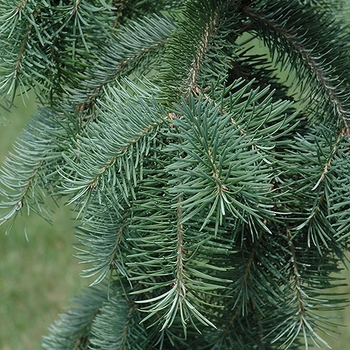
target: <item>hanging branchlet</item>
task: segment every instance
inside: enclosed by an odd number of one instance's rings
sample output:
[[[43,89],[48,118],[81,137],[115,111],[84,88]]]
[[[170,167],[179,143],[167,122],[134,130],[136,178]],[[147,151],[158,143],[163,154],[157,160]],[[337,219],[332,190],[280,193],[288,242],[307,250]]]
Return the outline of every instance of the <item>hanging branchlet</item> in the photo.
[[[311,44],[311,39],[306,32],[310,29],[303,28],[306,24],[299,21],[291,26],[284,25],[289,16],[288,11],[288,6],[284,8],[274,4],[270,11],[275,11],[273,18],[270,12],[260,12],[250,7],[245,8],[245,11],[252,19],[262,23],[270,29],[266,30],[273,32],[264,40],[278,40],[277,37],[288,42],[289,49],[283,53],[279,52],[280,58],[285,54],[296,55],[292,52],[297,52],[305,66],[309,69],[321,88],[328,99],[340,121],[346,130],[346,134],[349,134],[349,107],[346,103],[346,99],[343,98],[344,90],[342,79],[338,72],[334,72],[332,65],[334,65],[334,60],[339,60],[342,65],[342,57],[336,57],[337,53],[332,54],[332,48],[326,47],[317,48],[320,42],[320,38],[316,44]],[[324,19],[324,25],[328,27],[327,35],[335,32],[338,28],[332,24],[332,20]],[[313,15],[313,10],[308,10],[309,17]],[[283,43],[276,45],[276,48],[284,47]],[[333,83],[336,78],[338,82],[336,87]],[[325,12],[321,18],[326,16]],[[260,33],[260,27],[257,32]],[[276,39],[272,38],[276,35]],[[303,72],[299,75],[303,76]]]
[[[207,50],[208,50],[209,43],[215,30],[216,23],[218,14],[214,12],[212,16],[205,25],[205,29],[198,45],[197,46],[198,48],[195,56],[191,64],[191,68],[190,68],[186,84],[188,88],[187,92],[185,92],[185,96],[192,92],[196,92],[198,89],[197,82],[197,78],[203,60]]]

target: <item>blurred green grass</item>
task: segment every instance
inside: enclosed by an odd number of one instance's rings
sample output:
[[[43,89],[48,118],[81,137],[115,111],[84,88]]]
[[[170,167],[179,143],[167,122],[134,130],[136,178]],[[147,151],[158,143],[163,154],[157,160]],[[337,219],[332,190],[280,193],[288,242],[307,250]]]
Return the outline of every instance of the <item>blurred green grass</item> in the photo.
[[[0,350],[32,350],[41,349],[42,336],[48,333],[47,328],[52,323],[68,304],[68,300],[79,292],[82,286],[88,283],[78,276],[82,268],[78,264],[78,260],[73,258],[74,250],[72,244],[75,240],[73,233],[74,222],[71,214],[64,205],[60,205],[53,216],[52,226],[34,213],[29,217],[18,217],[9,235],[5,235],[6,225],[0,228]],[[30,115],[35,113],[36,109],[34,101],[27,101],[27,107],[18,101],[19,108],[13,110],[6,120],[0,116],[0,162],[2,163],[11,148],[12,144],[22,130]],[[28,238],[28,242],[25,236],[24,227],[26,227]]]

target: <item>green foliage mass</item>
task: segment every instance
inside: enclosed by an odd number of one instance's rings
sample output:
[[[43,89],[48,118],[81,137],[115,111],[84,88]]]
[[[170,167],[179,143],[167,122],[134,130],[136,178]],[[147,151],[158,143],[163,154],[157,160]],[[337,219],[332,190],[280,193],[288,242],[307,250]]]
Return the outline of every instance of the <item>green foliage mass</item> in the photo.
[[[343,283],[339,275],[347,253],[350,231],[349,139],[350,129],[350,88],[349,29],[343,16],[346,11],[341,1],[262,0],[112,1],[23,1],[0,1],[1,91],[3,106],[9,109],[16,94],[33,89],[41,107],[24,131],[1,168],[0,189],[2,214],[0,223],[12,222],[18,214],[36,212],[48,219],[51,213],[46,197],[64,198],[79,219],[77,255],[85,265],[84,275],[94,281],[50,329],[51,334],[43,339],[43,349],[288,349],[328,344],[322,337],[334,327],[323,311],[344,307],[347,298],[332,290]]]

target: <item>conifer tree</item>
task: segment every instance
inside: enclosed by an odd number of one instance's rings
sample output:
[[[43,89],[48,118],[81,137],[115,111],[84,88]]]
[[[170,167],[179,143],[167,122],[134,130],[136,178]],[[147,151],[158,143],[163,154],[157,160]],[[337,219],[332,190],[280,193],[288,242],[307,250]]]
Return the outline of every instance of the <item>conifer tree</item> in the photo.
[[[316,345],[327,347],[323,334],[332,331],[333,325],[323,311],[343,307],[346,297],[333,291],[342,283],[339,273],[346,259],[350,232],[349,138],[350,128],[350,42],[343,1],[317,0],[119,0],[0,0],[0,85],[3,107],[11,109],[15,96],[34,91],[39,107],[1,168],[1,223],[12,223],[19,213],[37,213],[49,219],[51,209],[46,198],[64,198],[77,217],[77,255],[85,265],[83,276],[93,277],[93,281],[50,329],[50,335],[43,338],[43,349],[141,349],[299,349]]]

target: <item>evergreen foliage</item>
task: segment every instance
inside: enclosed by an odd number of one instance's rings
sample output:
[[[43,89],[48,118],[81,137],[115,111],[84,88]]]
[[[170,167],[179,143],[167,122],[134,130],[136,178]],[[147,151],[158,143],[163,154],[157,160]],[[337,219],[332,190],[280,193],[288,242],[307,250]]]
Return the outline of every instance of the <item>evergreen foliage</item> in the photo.
[[[85,265],[83,276],[93,277],[93,282],[50,329],[50,335],[43,339],[43,349],[288,349],[328,345],[323,336],[335,327],[324,311],[344,307],[347,298],[334,292],[334,288],[343,284],[339,274],[346,260],[350,231],[349,139],[350,129],[350,50],[349,30],[344,15],[346,8],[342,1],[286,0],[159,0],[89,0],[73,1],[0,0],[0,87],[3,108],[11,108],[16,95],[33,89],[40,105],[38,115],[33,117],[2,166],[0,179],[1,209],[0,223],[11,222],[18,214],[35,212],[49,220],[51,211],[46,199],[64,197],[80,221],[77,230],[77,255]]]

